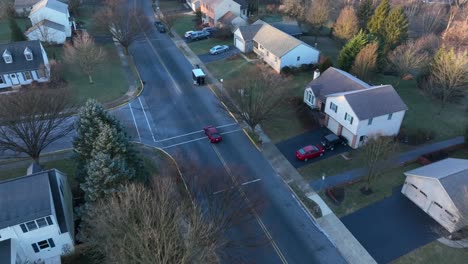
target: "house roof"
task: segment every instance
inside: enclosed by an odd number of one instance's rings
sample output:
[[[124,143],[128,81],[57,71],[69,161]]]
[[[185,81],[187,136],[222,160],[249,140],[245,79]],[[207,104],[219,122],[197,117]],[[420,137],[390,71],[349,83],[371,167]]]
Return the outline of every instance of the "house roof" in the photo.
[[[214,8],[223,2],[225,0],[201,0],[202,3],[204,3],[209,6],[213,8]]]
[[[60,193],[57,181],[59,176],[56,170],[49,170],[33,174],[0,182],[0,213],[0,229],[50,215],[55,211],[55,215],[57,219],[59,227],[62,233],[67,232],[67,227],[65,219],[65,214],[60,197]]]
[[[247,8],[247,0],[232,0],[235,2],[239,4],[240,6],[241,4],[241,8]]]
[[[292,36],[298,36],[303,34],[302,30],[301,29],[298,25],[297,23],[291,23],[279,22],[275,22],[277,23],[272,23],[271,25],[276,28]]]
[[[35,70],[39,68],[41,64],[44,64],[44,59],[42,53],[42,47],[39,40],[35,40],[31,41],[13,42],[5,44],[0,44],[0,54],[3,54],[4,51],[7,50],[11,53],[13,62],[8,64],[0,57],[0,73],[6,73],[22,71]],[[33,60],[27,61],[24,54],[24,50],[28,47],[31,51],[33,56]]]
[[[439,181],[459,211],[466,217],[468,217],[468,201],[466,200],[468,196],[468,160],[465,159],[448,158],[404,173],[407,176],[426,177],[435,179]]]
[[[237,17],[233,12],[229,11],[228,12],[219,18],[218,21],[219,22],[225,25],[230,25],[235,18]]]
[[[329,67],[328,69],[321,74],[318,78],[313,80],[306,86],[311,88],[315,96],[322,101],[325,102],[327,96],[333,94],[339,93],[359,90],[364,89],[371,87],[370,85],[357,78],[346,72],[339,69],[333,67]]]
[[[31,7],[32,6],[38,2],[40,1],[38,0],[15,0],[14,5],[15,8],[27,7]]]
[[[60,31],[65,32],[65,26],[54,22],[46,19],[41,20],[41,21],[30,28],[25,32],[25,35],[27,35],[32,32],[38,29],[42,26]]]
[[[396,91],[391,85],[383,85],[381,86],[377,86],[352,92],[348,92],[344,94],[347,101],[359,120],[367,120],[367,119],[384,115],[401,111],[408,109],[406,105]]]
[[[0,260],[4,261],[6,261],[1,263],[11,263],[11,243],[11,239],[5,239],[7,240],[0,241]]]
[[[302,44],[312,47],[295,38],[280,30],[260,20],[255,22],[255,24],[262,24],[262,26],[255,35],[253,39],[255,41],[262,45],[268,51],[278,57],[281,57],[296,47]]]
[[[66,14],[68,13],[68,5],[59,1],[55,0],[42,0],[34,5],[30,13],[30,15],[31,15],[44,7],[46,7],[59,12]]]
[[[243,39],[247,41],[252,40],[262,26],[262,24],[251,24],[253,25],[241,26],[238,28],[241,34]]]

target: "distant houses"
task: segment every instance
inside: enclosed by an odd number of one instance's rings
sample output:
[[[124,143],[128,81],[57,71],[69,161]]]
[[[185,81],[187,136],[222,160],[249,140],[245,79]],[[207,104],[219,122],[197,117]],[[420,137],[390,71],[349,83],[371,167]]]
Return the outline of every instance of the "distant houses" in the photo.
[[[40,41],[36,40],[32,41],[15,42],[4,44],[0,44],[0,52],[2,56],[0,60],[0,89],[30,84],[34,81],[41,82],[48,82],[50,78],[50,67],[47,55]]]
[[[24,17],[27,17],[35,4],[41,0],[15,0],[14,3],[14,7],[16,15]]]
[[[0,263],[60,263],[60,256],[71,253],[74,249],[74,226],[71,190],[66,177],[59,171],[54,169],[45,171],[41,171],[37,165],[30,165],[26,176],[0,182]]]
[[[247,4],[245,0],[200,0],[200,10],[202,13],[202,19],[203,23],[208,24],[213,27],[226,27],[247,25]]]

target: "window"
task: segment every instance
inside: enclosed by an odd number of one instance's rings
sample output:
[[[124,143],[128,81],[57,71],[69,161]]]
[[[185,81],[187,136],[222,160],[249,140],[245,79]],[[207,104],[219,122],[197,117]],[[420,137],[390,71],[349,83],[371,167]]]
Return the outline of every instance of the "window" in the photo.
[[[332,102],[330,104],[330,109],[334,111],[336,114],[337,110],[337,105]]]
[[[27,61],[32,61],[33,59],[33,55],[31,49],[30,50],[27,46],[24,51],[24,54]]]
[[[353,123],[353,117],[350,115],[346,113],[345,114],[345,118],[343,118],[351,124]]]
[[[40,218],[26,223],[21,224],[20,227],[22,229],[23,233],[26,233],[35,230],[39,228],[45,227],[53,224],[53,222],[50,216],[48,216],[44,218]]]
[[[44,227],[48,225],[45,219],[43,218],[38,219],[36,220],[37,224],[39,227],[40,228]]]
[[[419,189],[413,184],[411,184],[412,187],[416,189]]]
[[[392,114],[391,112],[388,116],[387,120],[391,120],[392,118]]]
[[[261,45],[258,46],[260,47],[258,48],[263,49],[263,46]]]
[[[426,197],[427,197],[427,194],[421,190],[420,189],[420,193]]]
[[[278,58],[278,57],[275,56],[275,60],[274,58],[275,62],[277,62]]]
[[[31,244],[32,248],[33,248],[34,252],[38,253],[39,252],[42,250],[50,248],[54,248],[55,246],[55,244],[52,238],[48,238],[50,239],[40,241],[36,243]]]
[[[24,79],[27,80],[31,80],[32,79],[31,72],[29,71],[25,71],[27,72],[23,72]]]
[[[4,84],[5,83],[3,79],[3,77],[4,76],[0,75],[0,84]]]
[[[297,61],[300,61],[300,56],[298,56],[297,59]]]
[[[373,118],[369,118],[371,119],[368,119],[368,125],[371,125],[373,121]]]
[[[313,104],[315,99],[314,95],[313,95],[312,91],[308,90],[310,91],[307,91],[306,96],[306,101]]]
[[[448,211],[446,209],[445,211],[450,217],[454,218],[454,215]]]
[[[269,51],[267,51],[266,54],[267,58],[269,55]]]
[[[433,203],[440,208],[442,208],[442,207],[439,203],[435,202]]]
[[[12,63],[12,58],[11,53],[7,50],[6,49],[3,53],[3,55],[2,55],[5,62],[5,63],[10,64],[8,63]]]
[[[37,229],[38,229],[37,225],[35,221],[29,221],[31,222],[27,222],[26,225],[26,226],[30,232],[31,231]]]

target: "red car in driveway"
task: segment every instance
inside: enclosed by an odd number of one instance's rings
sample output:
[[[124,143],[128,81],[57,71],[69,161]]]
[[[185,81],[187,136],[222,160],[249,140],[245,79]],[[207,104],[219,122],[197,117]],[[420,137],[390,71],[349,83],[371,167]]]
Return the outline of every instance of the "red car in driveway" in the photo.
[[[206,136],[207,136],[211,143],[217,143],[221,141],[222,141],[222,136],[218,133],[217,129],[213,126],[208,126],[204,128],[203,129]]]
[[[309,159],[317,157],[322,156],[324,152],[324,148],[322,146],[318,145],[308,145],[296,151],[296,158],[302,161],[306,161]]]

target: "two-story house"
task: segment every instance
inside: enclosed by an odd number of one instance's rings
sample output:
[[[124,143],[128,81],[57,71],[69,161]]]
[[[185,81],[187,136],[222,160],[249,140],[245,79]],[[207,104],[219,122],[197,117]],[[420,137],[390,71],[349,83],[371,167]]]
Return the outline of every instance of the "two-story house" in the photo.
[[[325,114],[325,126],[337,135],[341,135],[347,139],[349,145],[353,148],[357,148],[366,142],[368,137],[377,135],[388,136],[397,135],[407,109],[406,105],[392,86],[388,85],[371,86],[348,73],[338,69],[330,67],[321,75],[309,83],[304,92],[304,102],[312,108],[316,108]]]
[[[247,16],[246,5],[243,0],[200,0],[200,9],[202,13],[202,22],[214,27],[223,26],[239,26],[247,24],[246,20]]]
[[[275,70],[278,74],[285,67],[299,67],[304,64],[318,64],[320,52],[316,49],[296,38],[263,21],[259,20],[248,26],[242,26],[236,29],[234,33],[234,44],[241,52],[246,53],[253,51]]]
[[[0,53],[2,57],[0,59],[0,89],[5,88],[23,85],[28,85],[34,81],[41,82],[48,82],[50,75],[50,67],[46,52],[39,40],[29,41],[15,42],[4,44],[0,44]]]
[[[69,14],[68,5],[56,0],[43,0],[34,5],[30,13],[29,17],[33,26],[26,31],[25,34],[30,40],[39,40],[44,42],[61,44],[64,43],[67,37],[71,37],[72,33],[72,29],[75,25]]]
[[[54,263],[60,263],[60,256],[71,253],[74,249],[74,228],[71,190],[66,177],[59,171],[54,169],[45,171],[41,171],[39,166],[34,164],[29,167],[26,176],[11,179],[0,182],[0,252],[10,259],[1,258],[1,263],[13,263],[12,258],[18,263]]]

